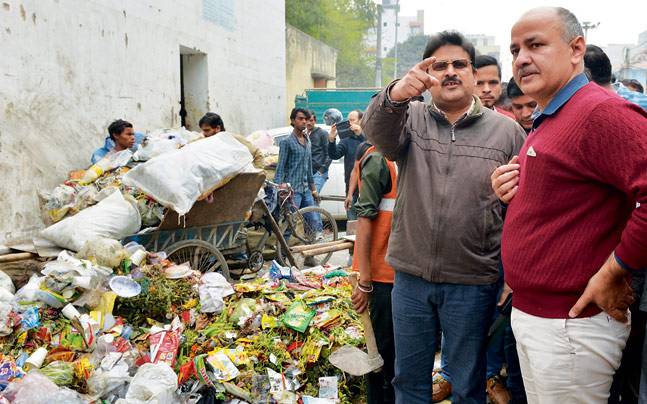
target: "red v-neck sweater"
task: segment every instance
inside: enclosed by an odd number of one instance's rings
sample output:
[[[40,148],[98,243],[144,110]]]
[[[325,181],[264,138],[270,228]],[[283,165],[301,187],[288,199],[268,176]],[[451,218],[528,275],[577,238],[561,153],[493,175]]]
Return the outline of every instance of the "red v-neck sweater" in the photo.
[[[502,257],[506,280],[513,290],[513,306],[531,315],[548,318],[568,318],[568,312],[583,292],[589,279],[597,272],[612,252],[625,264],[633,269],[647,267],[647,113],[639,107],[590,82],[576,92],[562,108],[544,120],[534,132],[529,135],[520,153],[520,179],[518,192],[508,207],[502,239]],[[581,316],[590,316],[601,312],[597,307],[589,306]],[[637,202],[643,205],[636,209]]]

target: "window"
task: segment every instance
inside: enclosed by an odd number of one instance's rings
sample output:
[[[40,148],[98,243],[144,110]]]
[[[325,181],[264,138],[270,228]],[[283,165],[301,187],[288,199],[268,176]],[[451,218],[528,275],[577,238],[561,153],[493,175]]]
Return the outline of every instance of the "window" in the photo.
[[[388,23],[386,21],[385,23],[384,21],[383,26],[386,27]]]

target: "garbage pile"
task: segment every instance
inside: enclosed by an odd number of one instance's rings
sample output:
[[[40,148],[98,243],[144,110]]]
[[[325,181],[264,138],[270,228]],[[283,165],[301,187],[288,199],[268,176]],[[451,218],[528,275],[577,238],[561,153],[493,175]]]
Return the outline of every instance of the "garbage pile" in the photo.
[[[240,173],[251,170],[252,157],[248,149],[227,132],[195,142],[202,135],[182,130],[177,133],[156,132],[148,136],[135,152],[125,150],[109,154],[88,169],[72,172],[69,179],[50,192],[41,193],[43,219],[48,226],[40,235],[60,247],[78,252],[88,240],[101,237],[119,239],[135,234],[143,228],[155,227],[162,221],[166,209],[174,209],[180,216],[187,213],[196,201],[204,198]]]
[[[149,253],[133,241],[125,246],[112,239],[95,239],[86,243],[78,254],[62,251],[57,259],[46,263],[40,275],[34,275],[25,286],[15,291],[10,279],[0,270],[0,403],[79,403],[94,402],[127,404],[142,403],[311,403],[325,404],[354,402],[352,398],[362,396],[362,378],[346,376],[328,362],[327,358],[336,348],[347,345],[363,347],[363,331],[350,301],[351,288],[344,271],[334,268],[317,267],[302,271],[274,264],[265,274],[252,281],[231,285],[218,273],[201,273],[191,269],[190,263],[175,264],[167,260],[164,253]]]

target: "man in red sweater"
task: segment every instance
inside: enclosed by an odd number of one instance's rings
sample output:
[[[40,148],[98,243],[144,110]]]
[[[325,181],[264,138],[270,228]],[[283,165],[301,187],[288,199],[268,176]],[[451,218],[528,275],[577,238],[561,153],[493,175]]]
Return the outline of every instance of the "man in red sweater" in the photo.
[[[513,75],[521,90],[538,102],[540,112],[519,155],[493,172],[491,185],[499,198],[509,204],[502,238],[502,255],[506,281],[514,292],[512,319],[528,403],[606,403],[613,375],[617,368],[629,333],[628,308],[633,299],[628,282],[632,269],[647,268],[647,112],[588,81],[583,72],[583,59],[586,49],[581,27],[574,15],[564,8],[540,8],[526,12],[512,29],[510,50],[513,56]]]

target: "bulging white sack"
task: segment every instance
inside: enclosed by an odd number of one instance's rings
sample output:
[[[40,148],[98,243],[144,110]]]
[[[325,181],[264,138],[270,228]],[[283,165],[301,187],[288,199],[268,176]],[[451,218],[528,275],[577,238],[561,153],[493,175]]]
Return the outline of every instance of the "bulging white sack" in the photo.
[[[149,195],[161,204],[174,210],[180,215],[186,214],[203,193],[214,190],[225,184],[232,178],[244,170],[252,161],[252,156],[248,149],[227,132],[221,132],[216,135],[189,144],[181,148],[153,158],[129,171],[123,178],[123,183],[128,186],[134,187]]]
[[[134,201],[129,201],[117,190],[95,205],[81,211],[77,214],[67,218],[43,230],[41,236],[53,242],[60,247],[80,252],[86,242],[98,238],[108,238],[118,240],[138,232],[141,226],[141,217]]]

